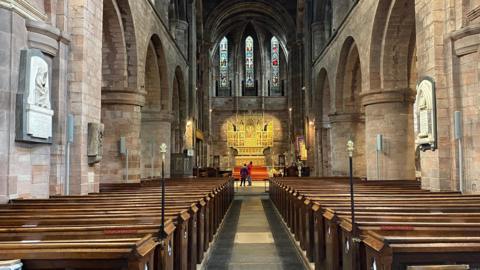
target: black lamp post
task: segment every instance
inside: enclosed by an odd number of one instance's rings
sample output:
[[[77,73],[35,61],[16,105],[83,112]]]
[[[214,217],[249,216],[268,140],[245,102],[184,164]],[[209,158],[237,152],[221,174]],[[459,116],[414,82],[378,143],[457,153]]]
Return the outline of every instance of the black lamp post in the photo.
[[[354,193],[353,172],[353,161],[354,143],[352,140],[348,140],[347,145],[347,149],[349,157],[349,178],[350,182],[351,210],[352,231],[352,235],[356,236],[354,226],[355,218]]]
[[[167,145],[163,142],[160,147],[160,151],[162,159],[161,176],[161,196],[162,194],[161,203],[161,233],[162,237],[165,236],[165,178],[164,173],[165,159],[165,155],[167,151]]]
[[[353,170],[353,153],[355,149],[354,146],[354,142],[350,139],[347,143],[347,149],[349,157],[349,173],[351,208],[351,222],[352,230],[351,234],[352,234],[351,252],[352,264],[358,261],[358,252],[359,244],[360,240],[358,236],[357,229],[355,225],[355,210],[354,193]],[[357,269],[358,266],[352,265],[353,269]]]

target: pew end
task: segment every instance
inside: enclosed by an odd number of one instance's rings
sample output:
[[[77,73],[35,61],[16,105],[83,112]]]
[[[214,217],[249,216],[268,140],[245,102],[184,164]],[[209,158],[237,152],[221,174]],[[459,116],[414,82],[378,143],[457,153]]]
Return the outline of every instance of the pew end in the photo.
[[[14,259],[16,260],[12,260],[0,261],[0,270],[20,270],[22,269],[23,263],[18,259]]]

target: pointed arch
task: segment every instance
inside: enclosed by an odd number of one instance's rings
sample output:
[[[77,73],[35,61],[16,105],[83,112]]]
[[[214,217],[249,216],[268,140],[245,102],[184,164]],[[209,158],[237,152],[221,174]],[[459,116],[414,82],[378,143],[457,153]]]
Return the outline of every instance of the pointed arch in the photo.
[[[169,85],[167,76],[168,72],[164,53],[161,41],[158,35],[153,34],[148,43],[144,58],[144,69],[145,103],[141,109],[140,150],[141,148],[140,162],[140,171],[141,177],[154,176],[160,175],[160,161],[152,158],[160,155],[158,147],[154,147],[166,141],[165,135],[162,131],[166,123],[161,121],[168,112],[169,106]]]
[[[135,35],[132,16],[128,1],[104,0],[103,5],[102,58],[102,87],[110,89],[121,89],[128,88],[135,89],[137,84],[137,56]]]
[[[183,73],[180,67],[178,66],[176,67],[172,86],[172,110],[171,112],[173,117],[171,127],[171,140],[172,153],[181,153],[184,149],[185,142],[184,139],[184,135],[186,130],[187,116],[187,108],[186,91],[184,77]]]
[[[345,41],[341,51],[339,65],[337,71],[335,98],[336,111],[347,113],[354,113],[361,112],[363,109],[361,105],[360,95],[362,90],[362,75],[360,59],[358,49],[354,40],[352,37],[348,37]]]
[[[149,93],[149,90],[147,88],[148,82],[146,77],[145,80],[145,85],[147,93],[147,102],[158,103],[158,109],[166,111],[170,110],[170,100],[168,76],[168,67],[163,45],[161,39],[157,34],[153,34],[150,39],[148,47],[144,57],[145,61],[145,77],[152,72],[151,68],[155,68],[157,73],[152,75],[157,76],[159,84],[158,85],[154,85],[156,93]],[[154,100],[149,100],[149,94],[155,95]],[[155,66],[150,66],[152,64]]]
[[[331,104],[332,103],[331,99],[330,84],[327,71],[325,68],[322,68],[319,73],[318,78],[318,85],[319,89],[318,94],[318,103],[316,107],[319,108],[318,111],[317,118],[321,121],[317,121],[322,125],[317,126],[318,131],[318,135],[319,141],[317,145],[317,152],[319,156],[317,165],[321,170],[321,176],[332,176],[332,149],[331,140],[330,119],[330,115],[332,111]]]
[[[318,111],[320,118],[323,123],[328,123],[329,121],[329,116],[332,112],[331,99],[330,84],[326,68],[322,68],[319,73],[318,78],[318,84],[319,90],[317,103],[317,107],[319,107],[322,109]],[[321,107],[319,105],[320,105],[321,103]]]
[[[336,123],[337,128],[343,126],[337,130],[335,136],[344,136],[340,140],[346,141],[351,138],[355,144],[354,163],[353,165],[354,175],[365,176],[366,172],[365,145],[365,131],[364,108],[361,103],[362,83],[362,73],[359,52],[355,40],[351,36],[346,38],[341,50],[339,64],[337,70],[335,98],[335,112],[339,117],[343,118],[342,123]],[[338,153],[335,153],[336,157],[331,160],[336,160],[338,157]],[[331,170],[335,173],[335,168]],[[344,147],[344,142],[341,146]]]
[[[411,62],[412,52],[415,46],[415,0],[381,0],[378,5],[373,27],[372,38],[370,53],[370,89],[383,89],[387,90],[407,88],[410,76],[409,71]]]

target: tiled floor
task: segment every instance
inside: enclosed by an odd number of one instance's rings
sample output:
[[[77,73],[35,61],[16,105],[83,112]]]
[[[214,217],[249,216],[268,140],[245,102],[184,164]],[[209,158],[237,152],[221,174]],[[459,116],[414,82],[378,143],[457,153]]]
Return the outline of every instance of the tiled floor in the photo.
[[[235,186],[236,194],[239,195],[258,195],[261,193],[267,192],[268,190],[268,181],[254,181],[252,182],[252,186],[240,186],[240,185],[239,181],[236,181]]]
[[[281,222],[280,218],[274,210],[273,206],[267,195],[253,195],[250,191],[248,196],[238,195],[243,193],[238,193],[230,211],[220,232],[211,252],[209,259],[205,264],[205,269],[210,270],[226,269],[243,270],[271,270],[269,269],[301,270],[305,269],[302,261]]]

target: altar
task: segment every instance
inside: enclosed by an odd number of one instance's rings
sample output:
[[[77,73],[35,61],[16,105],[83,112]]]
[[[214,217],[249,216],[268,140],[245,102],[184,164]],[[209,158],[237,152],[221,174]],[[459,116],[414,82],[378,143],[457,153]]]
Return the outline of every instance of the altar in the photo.
[[[251,162],[252,162],[254,166],[266,166],[266,158],[264,153],[268,148],[273,147],[273,121],[264,115],[262,114],[243,114],[237,116],[227,124],[227,146],[236,150],[234,167],[240,167]]]
[[[243,166],[244,164],[248,164],[247,165],[251,162],[256,166],[266,166],[266,159],[264,155],[260,155],[262,156],[236,156],[235,159],[235,166]]]
[[[269,175],[268,168],[265,166],[254,166],[253,168],[252,166],[251,175],[252,181],[261,181],[269,179]],[[235,179],[239,180],[240,178],[240,169],[243,167],[241,166],[237,166],[239,167],[235,167],[232,173],[232,177]]]

